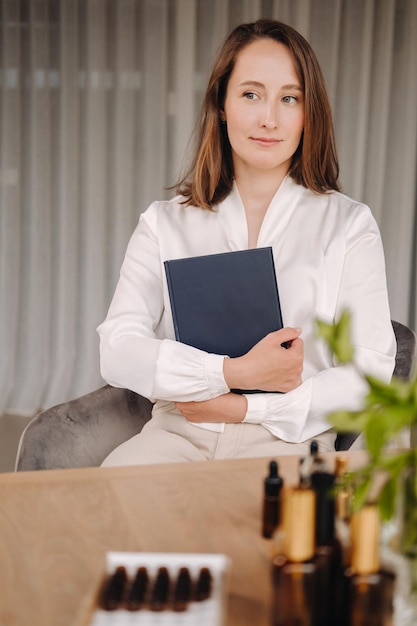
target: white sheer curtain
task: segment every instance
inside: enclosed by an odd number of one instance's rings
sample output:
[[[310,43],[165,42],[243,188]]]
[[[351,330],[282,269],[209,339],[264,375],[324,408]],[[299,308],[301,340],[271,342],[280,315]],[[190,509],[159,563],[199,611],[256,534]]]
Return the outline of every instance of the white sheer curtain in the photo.
[[[310,40],[323,66],[333,107],[344,191],[370,205],[381,227],[386,253],[392,317],[416,327],[416,249],[417,55],[417,2],[407,0],[0,0],[0,414],[6,409],[28,414],[92,390],[103,384],[99,374],[96,326],[104,317],[115,286],[125,247],[141,211],[154,199],[167,197],[180,171],[196,119],[210,64],[221,40],[237,23],[271,16],[294,25]]]

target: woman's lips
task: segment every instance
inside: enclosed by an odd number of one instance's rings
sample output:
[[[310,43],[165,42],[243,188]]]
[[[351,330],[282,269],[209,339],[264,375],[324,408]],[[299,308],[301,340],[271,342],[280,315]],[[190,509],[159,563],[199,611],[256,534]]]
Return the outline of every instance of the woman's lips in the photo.
[[[252,140],[260,145],[269,146],[273,146],[283,141],[280,139],[271,138],[259,137],[251,137]]]

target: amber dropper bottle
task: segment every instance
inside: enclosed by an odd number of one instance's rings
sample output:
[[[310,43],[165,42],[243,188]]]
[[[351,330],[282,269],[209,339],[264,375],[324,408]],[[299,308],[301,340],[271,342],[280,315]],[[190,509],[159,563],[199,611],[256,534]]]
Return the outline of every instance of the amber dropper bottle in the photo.
[[[282,522],[283,538],[282,553],[274,558],[272,564],[272,626],[317,626],[317,569],[314,559],[315,544],[314,540],[315,530],[315,494],[311,489],[297,488],[286,490],[283,494],[283,518]]]
[[[379,550],[380,521],[378,507],[372,504],[364,507],[352,515],[351,522],[351,539],[352,543],[351,566],[345,572],[345,606],[346,626],[391,626],[393,617],[393,600],[395,576],[392,572],[380,569]]]
[[[336,534],[335,523],[335,497],[333,491],[335,479],[334,474],[327,472],[313,472],[311,479],[312,488],[316,494],[316,511],[315,558],[317,566],[318,584],[317,592],[320,599],[317,606],[318,614],[318,625],[323,626],[337,626],[343,605],[343,553],[342,546]]]
[[[278,473],[278,465],[276,461],[272,460],[269,464],[269,473],[264,482],[263,510],[262,521],[262,536],[266,538],[271,538],[280,521],[280,495],[283,484],[283,480]]]

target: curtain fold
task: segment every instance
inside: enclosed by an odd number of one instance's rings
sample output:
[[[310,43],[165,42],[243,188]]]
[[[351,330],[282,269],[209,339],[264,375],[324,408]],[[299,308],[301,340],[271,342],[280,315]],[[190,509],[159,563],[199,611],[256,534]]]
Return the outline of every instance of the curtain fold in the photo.
[[[80,223],[80,191],[81,169],[80,163],[81,145],[80,122],[80,35],[78,25],[80,17],[77,3],[62,3],[60,13],[56,20],[54,57],[56,64],[56,71],[55,134],[53,165],[55,169],[53,179],[54,204],[52,221],[53,235],[51,243],[52,265],[52,284],[49,305],[51,312],[49,342],[50,363],[48,382],[43,391],[42,404],[47,403],[50,396],[53,404],[55,398],[68,397],[71,387],[77,351],[77,337],[80,326],[78,316],[78,298],[73,295],[79,293]]]
[[[20,234],[21,218],[20,212],[21,200],[21,191],[19,181],[21,166],[21,145],[16,139],[19,135],[21,98],[18,86],[18,68],[20,64],[20,30],[12,4],[2,6],[0,33],[1,80],[0,115],[0,397],[8,399],[13,388],[16,362],[18,326],[17,317],[19,306],[19,293],[17,289],[20,279],[19,268]]]
[[[99,374],[97,325],[104,319],[117,280],[126,245],[141,212],[155,199],[171,197],[173,186],[185,164],[212,61],[224,37],[238,23],[264,17],[280,19],[299,29],[315,49],[325,76],[333,110],[344,192],[370,206],[380,226],[385,248],[392,317],[416,328],[417,297],[416,293],[417,53],[417,3],[412,0],[139,0],[0,0],[0,414],[6,410],[29,414],[90,391],[103,384]]]

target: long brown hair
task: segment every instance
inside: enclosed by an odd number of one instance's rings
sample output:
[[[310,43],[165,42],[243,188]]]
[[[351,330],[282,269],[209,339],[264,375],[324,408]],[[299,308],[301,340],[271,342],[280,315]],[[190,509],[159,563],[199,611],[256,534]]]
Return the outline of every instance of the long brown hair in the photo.
[[[251,42],[263,38],[270,38],[287,46],[292,56],[304,94],[305,116],[303,135],[290,165],[289,174],[296,182],[318,193],[339,189],[337,180],[339,171],[330,106],[322,73],[316,57],[310,45],[295,29],[278,21],[262,19],[253,23],[243,24],[235,28],[226,40],[217,57],[210,77],[202,107],[199,125],[197,144],[194,157],[188,170],[175,187],[177,192],[185,197],[184,204],[198,206],[210,210],[213,205],[223,200],[231,191],[234,175],[232,153],[227,134],[227,126],[221,122],[220,113],[223,109],[229,79],[234,67],[238,53]]]

